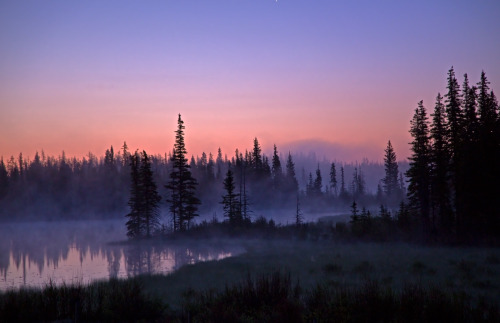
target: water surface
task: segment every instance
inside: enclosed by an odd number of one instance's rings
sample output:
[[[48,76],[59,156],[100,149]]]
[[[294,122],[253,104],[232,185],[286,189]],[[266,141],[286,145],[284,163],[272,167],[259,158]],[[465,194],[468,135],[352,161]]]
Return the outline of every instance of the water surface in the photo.
[[[220,243],[182,243],[176,242],[117,244],[113,242],[126,240],[124,224],[120,221],[75,221],[69,222],[9,223],[0,225],[0,290],[24,287],[43,287],[51,281],[57,285],[85,283],[115,277],[122,278],[131,277],[139,274],[158,273],[170,273],[186,264],[192,264],[197,262],[222,259],[242,252],[242,247]]]

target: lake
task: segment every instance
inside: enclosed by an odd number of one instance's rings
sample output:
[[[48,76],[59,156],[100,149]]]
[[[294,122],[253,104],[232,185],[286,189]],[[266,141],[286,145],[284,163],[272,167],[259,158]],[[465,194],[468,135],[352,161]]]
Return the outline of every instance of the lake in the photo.
[[[115,243],[126,240],[126,232],[124,223],[120,221],[72,221],[68,222],[0,223],[0,290],[15,289],[22,287],[42,287],[51,282],[57,285],[66,284],[86,284],[93,281],[114,278],[126,278],[141,274],[169,274],[184,265],[198,262],[223,259],[244,252],[243,247],[214,242],[200,244],[194,243],[166,242]]]

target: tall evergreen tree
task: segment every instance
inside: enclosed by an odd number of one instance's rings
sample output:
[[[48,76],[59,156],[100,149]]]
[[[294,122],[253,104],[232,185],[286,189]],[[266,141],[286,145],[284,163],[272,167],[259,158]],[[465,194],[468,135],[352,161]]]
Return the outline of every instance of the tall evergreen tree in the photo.
[[[228,219],[231,224],[236,224],[241,222],[242,218],[241,209],[241,205],[239,200],[240,194],[235,193],[235,183],[233,173],[230,168],[227,172],[226,177],[223,182],[226,193],[223,197],[221,204],[223,205],[224,215]]]
[[[162,199],[158,193],[156,184],[154,181],[150,158],[144,150],[140,155],[137,151],[134,155],[130,156],[131,184],[129,203],[130,213],[126,215],[128,219],[126,223],[127,231],[128,238],[151,237],[152,233],[159,229],[159,203]]]
[[[450,179],[449,183],[450,189],[450,196],[452,200],[451,205],[455,206],[459,199],[458,197],[460,193],[457,189],[459,174],[459,169],[462,156],[461,157],[464,133],[464,114],[461,108],[460,91],[458,83],[456,79],[453,67],[452,66],[448,73],[448,79],[447,92],[445,96],[446,100],[447,127],[450,165],[448,170],[450,174]],[[448,226],[454,225],[453,220],[449,219],[450,220],[444,222],[451,222],[443,225]],[[450,215],[451,219],[454,216]]]
[[[142,189],[141,184],[139,166],[140,168],[140,157],[137,151],[134,155],[130,155],[129,159],[130,161],[130,170],[131,182],[130,195],[128,204],[130,208],[130,212],[126,216],[128,219],[126,223],[127,231],[127,236],[130,238],[138,238],[142,236],[141,228],[142,226],[141,215],[141,211],[143,208]]]
[[[385,176],[382,181],[383,183],[384,192],[387,197],[389,202],[395,202],[400,196],[398,181],[398,172],[399,174],[398,166],[396,158],[396,154],[393,148],[390,139],[385,150],[384,160]]]
[[[449,232],[453,229],[454,224],[450,198],[451,198],[449,186],[450,162],[450,147],[451,141],[448,141],[448,135],[452,133],[447,131],[447,124],[445,118],[445,109],[442,100],[442,96],[438,93],[435,106],[434,113],[430,115],[433,117],[430,131],[431,145],[430,155],[431,171],[430,179],[431,193],[431,225],[433,229],[438,229]]]
[[[411,124],[410,133],[413,138],[411,145],[412,154],[410,158],[410,167],[405,175],[409,178],[408,194],[409,200],[413,209],[419,214],[421,222],[426,232],[430,233],[430,220],[429,216],[430,212],[430,147],[428,121],[427,113],[422,101],[420,101],[415,111]]]
[[[170,203],[170,211],[173,217],[173,221],[174,231],[183,231],[188,229],[191,221],[197,215],[197,206],[201,203],[194,193],[198,182],[192,176],[186,157],[187,151],[185,147],[184,136],[184,131],[185,127],[180,114],[178,116],[178,127],[176,131],[174,150],[171,158],[172,166],[172,170],[170,174],[170,181],[165,187],[171,191],[170,199],[166,200]]]
[[[141,153],[140,174],[140,179],[141,197],[143,200],[143,206],[141,210],[141,218],[143,222],[145,236],[150,237],[153,233],[159,229],[159,205],[161,198],[158,193],[156,184],[153,178],[153,173],[151,167],[151,161],[145,150]]]
[[[295,166],[290,152],[289,152],[286,165],[286,175],[287,189],[289,192],[296,193],[298,192],[298,182],[296,177]]]
[[[280,190],[282,185],[282,180],[283,174],[280,159],[278,154],[276,145],[274,145],[274,148],[272,160],[272,170],[271,168],[274,186],[275,190]]]
[[[254,170],[257,175],[261,175],[264,166],[263,165],[262,152],[261,147],[259,143],[257,138],[254,138],[252,154],[251,155],[252,165]]]
[[[460,91],[453,67],[452,66],[448,73],[448,83],[447,87],[448,91],[445,96],[446,100],[446,112],[448,121],[447,124],[449,138],[448,139],[451,150],[450,149],[451,155],[452,167],[456,167],[458,156],[456,156],[460,149],[459,150],[463,135],[463,112],[461,108]]]
[[[494,129],[497,117],[497,113],[492,103],[491,97],[489,92],[490,90],[489,86],[490,82],[488,81],[484,71],[482,71],[480,80],[477,85],[478,91],[478,97],[477,99],[479,116],[481,127],[483,131],[483,135],[491,134]]]
[[[313,185],[313,189],[314,195],[319,196],[323,195],[322,194],[322,179],[319,163],[316,172],[316,176]]]
[[[498,201],[498,197],[500,193],[498,182],[500,178],[500,170],[498,166],[500,163],[500,138],[498,126],[498,109],[496,99],[489,87],[490,82],[488,81],[484,71],[482,71],[480,80],[478,84],[478,96],[477,100],[479,113],[478,150],[478,164],[481,166],[478,174],[478,187],[481,192],[480,203],[476,203],[476,213],[478,216],[475,222],[479,223],[480,230],[485,231],[490,234],[494,234],[500,232],[500,207]]]
[[[477,108],[477,88],[474,86],[470,87],[467,74],[464,75],[463,92],[464,120],[464,140],[466,145],[469,145],[476,140],[477,133],[478,129]]]

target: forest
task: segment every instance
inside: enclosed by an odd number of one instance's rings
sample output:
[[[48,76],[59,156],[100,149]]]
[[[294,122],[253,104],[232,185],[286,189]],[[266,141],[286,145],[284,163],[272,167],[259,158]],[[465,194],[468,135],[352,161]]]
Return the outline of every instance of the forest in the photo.
[[[188,165],[193,177],[197,183],[196,193],[201,202],[199,209],[202,217],[207,216],[212,218],[215,212],[222,220],[222,207],[220,203],[224,192],[223,181],[229,168],[235,173],[235,183],[239,191],[244,168],[248,203],[254,217],[278,212],[283,209],[295,210],[297,194],[305,211],[314,212],[344,210],[352,203],[353,197],[367,205],[377,206],[385,200],[383,179],[385,175],[384,164],[365,160],[358,162],[329,161],[312,153],[292,152],[279,152],[276,146],[273,155],[266,156],[257,138],[253,138],[253,148],[240,153],[238,149],[229,157],[219,149],[215,156],[211,153],[203,153],[199,156],[191,156]],[[0,219],[4,221],[17,221],[51,219],[102,219],[120,218],[127,213],[131,182],[131,160],[144,153],[138,150],[134,152],[125,143],[116,151],[112,145],[101,158],[91,153],[82,158],[68,157],[63,153],[56,157],[37,152],[32,160],[23,157],[22,153],[5,160],[0,158]],[[160,213],[166,222],[170,218],[167,199],[170,195],[166,186],[173,166],[171,151],[163,155],[147,155],[151,165],[152,175],[161,199],[159,203]],[[404,172],[408,167],[408,161],[399,161],[398,185],[407,185],[403,182]],[[293,220],[293,211],[289,220]],[[253,166],[258,164],[259,170]]]
[[[184,140],[184,123],[179,113],[174,148],[163,155],[149,155],[144,151],[131,151],[126,143],[117,151],[111,146],[102,158],[90,153],[81,159],[65,157],[64,151],[58,158],[36,152],[33,160],[25,159],[22,153],[7,160],[0,159],[0,219],[14,221],[56,219],[121,218],[127,214],[129,228],[136,227],[128,236],[151,235],[160,231],[184,231],[203,220],[230,221],[254,221],[261,217],[270,218],[281,213],[280,223],[296,223],[302,213],[350,213],[352,227],[361,226],[366,233],[373,216],[397,222],[400,228],[425,238],[448,237],[469,240],[481,237],[495,237],[500,230],[500,206],[495,199],[499,195],[500,123],[498,102],[483,70],[478,84],[471,85],[466,73],[460,88],[453,67],[448,71],[446,93],[437,95],[432,112],[428,113],[422,101],[418,103],[409,130],[412,137],[410,162],[399,161],[389,139],[382,164],[364,160],[360,163],[346,163],[321,159],[298,152],[280,152],[276,144],[268,157],[255,137],[251,149],[237,150],[229,157],[219,149],[215,156],[211,153],[189,157]],[[147,217],[145,230],[138,219]]]

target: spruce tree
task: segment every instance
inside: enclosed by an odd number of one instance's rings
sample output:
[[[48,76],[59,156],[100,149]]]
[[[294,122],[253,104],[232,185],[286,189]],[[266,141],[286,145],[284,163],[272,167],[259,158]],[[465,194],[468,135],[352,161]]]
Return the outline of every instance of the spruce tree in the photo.
[[[188,162],[186,157],[187,151],[185,147],[184,136],[184,131],[185,127],[180,114],[178,116],[178,127],[176,131],[175,141],[173,153],[171,158],[172,168],[170,175],[170,181],[165,187],[171,191],[171,195],[167,200],[170,204],[170,209],[173,219],[173,225],[174,231],[183,231],[189,228],[190,223],[195,216],[198,216],[197,211],[197,207],[200,203],[199,199],[196,197],[195,193],[197,182],[192,176]]]
[[[481,193],[479,202],[475,213],[479,216],[474,221],[480,223],[480,230],[490,234],[497,234],[500,230],[500,222],[498,219],[500,213],[500,209],[498,199],[500,192],[498,181],[500,177],[500,170],[498,166],[500,163],[500,142],[498,114],[498,104],[495,96],[489,87],[489,83],[483,70],[478,87],[478,99],[477,97],[479,115],[478,148],[478,160],[477,162],[480,166],[478,185]]]
[[[141,198],[143,201],[141,210],[141,219],[143,223],[143,229],[146,237],[151,237],[152,233],[159,229],[159,205],[161,198],[158,193],[156,183],[154,182],[150,159],[145,150],[141,155],[140,171],[139,175],[141,194]]]
[[[141,185],[139,168],[140,166],[140,157],[137,151],[134,155],[130,155],[129,159],[130,161],[130,174],[131,180],[130,195],[128,204],[130,208],[130,212],[126,216],[128,219],[126,223],[127,231],[127,236],[130,238],[138,238],[142,236],[141,227],[141,211],[143,208],[142,189]]]
[[[334,196],[337,196],[337,183],[336,170],[335,163],[333,162],[331,163],[330,172],[330,185],[331,191],[332,191]]]
[[[447,125],[445,118],[445,109],[442,100],[442,96],[438,93],[435,106],[434,113],[430,115],[433,117],[430,131],[431,145],[430,155],[431,171],[430,179],[431,193],[431,225],[434,229],[438,229],[450,232],[453,228],[454,224],[450,198],[451,198],[449,186],[451,170],[450,167],[450,147],[451,141],[448,141],[448,136]]]
[[[263,170],[263,163],[261,146],[260,145],[257,138],[254,138],[253,148],[251,156],[252,166],[254,171],[257,176],[260,176]]]
[[[448,73],[448,83],[447,87],[448,91],[445,96],[446,100],[446,112],[448,121],[447,123],[448,139],[450,147],[452,167],[456,167],[456,164],[459,157],[458,154],[463,135],[463,112],[461,108],[460,91],[453,67],[452,66]]]
[[[385,176],[382,181],[383,183],[384,192],[387,197],[389,202],[393,202],[397,200],[400,196],[398,181],[398,172],[399,174],[398,166],[396,158],[396,154],[393,148],[390,139],[385,150],[384,160]]]
[[[274,145],[274,148],[272,160],[272,170],[271,168],[272,173],[274,188],[276,190],[281,190],[283,173],[282,174],[282,169],[280,159],[278,154],[276,145]]]
[[[409,178],[408,195],[411,206],[420,217],[421,222],[426,232],[430,233],[430,220],[429,216],[430,212],[430,148],[428,122],[427,113],[422,101],[420,101],[412,119],[410,123],[411,124],[410,133],[413,138],[411,145],[410,167],[405,175]]]
[[[295,165],[292,158],[291,153],[289,152],[286,165],[286,176],[287,188],[288,192],[295,193],[299,192],[298,191],[298,182],[296,178]]]
[[[236,194],[235,189],[235,184],[233,174],[233,172],[229,169],[223,182],[224,188],[226,193],[223,197],[221,204],[223,204],[224,216],[228,218],[229,222],[234,225],[235,224],[241,223],[242,217],[241,210],[241,206],[239,200],[240,194]]]
[[[478,129],[477,108],[477,88],[474,86],[470,87],[467,74],[464,75],[463,92],[464,120],[464,136],[465,146],[469,145],[475,141],[476,139]]]

